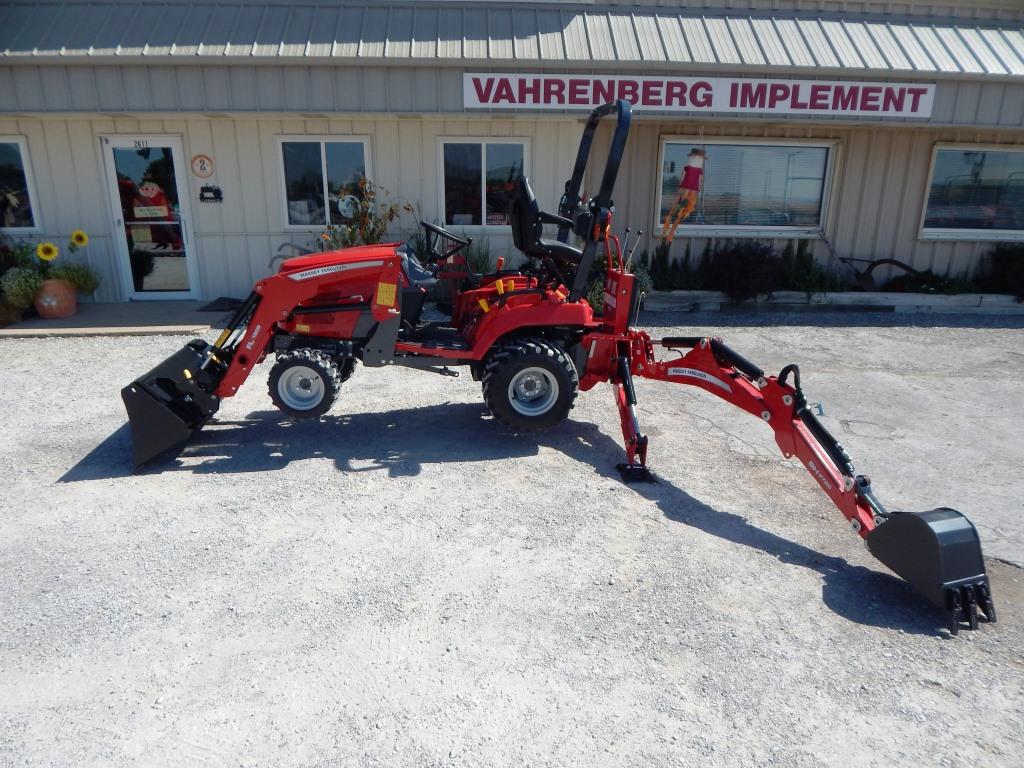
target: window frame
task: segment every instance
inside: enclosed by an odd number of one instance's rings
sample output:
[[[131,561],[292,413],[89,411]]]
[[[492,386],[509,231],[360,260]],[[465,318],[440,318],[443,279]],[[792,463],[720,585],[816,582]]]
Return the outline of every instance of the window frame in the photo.
[[[0,227],[0,232],[9,235],[35,235],[43,232],[42,215],[41,209],[37,204],[39,199],[37,193],[29,150],[27,137],[23,135],[0,135],[0,143],[13,143],[18,145],[22,162],[34,225],[30,227]]]
[[[827,150],[827,156],[821,195],[821,209],[818,225],[813,227],[803,226],[703,225],[683,223],[677,230],[674,239],[689,237],[767,238],[816,239],[824,238],[829,221],[830,205],[836,182],[835,170],[838,166],[841,143],[838,139],[785,139],[717,136],[712,138],[689,135],[662,135],[660,139],[653,210],[655,217],[652,229],[652,236],[661,237],[664,232],[660,202],[663,179],[666,147],[668,143],[686,143],[698,146],[714,145],[823,148]]]
[[[955,142],[937,142],[933,145],[923,197],[917,238],[922,241],[1009,242],[1024,242],[1024,230],[970,229],[928,228],[925,224],[935,168],[939,151],[944,150],[989,151],[1015,152],[1024,155],[1024,144],[1009,145]]]
[[[326,197],[327,193],[327,167],[325,143],[362,143],[363,147],[365,167],[365,179],[372,181],[373,177],[372,172],[371,136],[364,134],[297,134],[285,134],[276,136],[277,158],[279,169],[279,178],[281,185],[282,219],[284,231],[312,233],[323,232],[331,222],[326,198],[325,204],[325,224],[290,224],[289,217],[287,190],[287,180],[284,162],[283,143],[300,142],[320,145],[322,178]]]
[[[499,233],[511,231],[511,224],[486,224],[486,145],[491,144],[521,144],[523,148],[523,176],[528,178],[531,158],[530,137],[509,136],[503,137],[437,136],[437,195],[438,207],[436,220],[442,222],[441,226],[454,228],[471,233]],[[481,206],[482,220],[481,224],[462,225],[458,224],[446,224],[445,209],[444,144],[482,144],[481,183]]]

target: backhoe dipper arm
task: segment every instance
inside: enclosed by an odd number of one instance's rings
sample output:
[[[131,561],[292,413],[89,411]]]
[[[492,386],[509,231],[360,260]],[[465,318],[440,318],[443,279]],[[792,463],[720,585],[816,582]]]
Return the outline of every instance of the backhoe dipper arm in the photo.
[[[650,478],[646,468],[647,439],[641,433],[635,411],[636,397],[632,382],[634,376],[695,386],[729,402],[767,423],[773,430],[776,443],[785,458],[796,457],[843,514],[874,555],[945,612],[950,631],[956,634],[962,621],[976,629],[980,610],[989,621],[995,621],[995,612],[976,528],[958,511],[944,507],[921,513],[888,511],[875,499],[869,478],[856,473],[848,453],[809,409],[800,385],[799,368],[789,364],[776,376],[770,376],[716,338],[705,337],[663,338],[661,347],[689,350],[670,360],[656,360],[653,341],[642,331],[629,330],[626,338],[603,347],[608,352],[595,361],[594,377],[607,376],[614,387],[629,463],[619,467],[625,481]],[[595,335],[595,350],[602,347],[601,338]]]

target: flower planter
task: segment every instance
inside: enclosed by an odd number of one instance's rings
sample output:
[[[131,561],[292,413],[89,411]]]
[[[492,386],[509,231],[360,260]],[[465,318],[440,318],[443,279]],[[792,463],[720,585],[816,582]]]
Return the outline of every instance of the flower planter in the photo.
[[[34,305],[40,317],[47,319],[55,319],[68,317],[74,315],[77,310],[76,290],[70,282],[63,280],[48,279],[43,281],[42,285],[35,298]]]

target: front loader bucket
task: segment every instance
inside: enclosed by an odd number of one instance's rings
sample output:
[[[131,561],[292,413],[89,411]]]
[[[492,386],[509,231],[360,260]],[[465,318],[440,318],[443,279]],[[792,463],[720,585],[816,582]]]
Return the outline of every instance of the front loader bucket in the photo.
[[[213,380],[214,373],[203,369],[207,356],[208,344],[197,338],[121,391],[132,431],[134,460],[136,468],[185,442],[196,430],[200,429],[219,408],[219,399],[212,392],[217,383]]]
[[[972,523],[958,511],[948,508],[938,508],[925,513],[895,512],[867,535],[866,542],[871,553],[923,595],[946,613],[951,633],[956,634],[961,622],[967,622],[972,629],[977,628],[979,608],[990,622],[995,622],[996,618],[977,531]]]

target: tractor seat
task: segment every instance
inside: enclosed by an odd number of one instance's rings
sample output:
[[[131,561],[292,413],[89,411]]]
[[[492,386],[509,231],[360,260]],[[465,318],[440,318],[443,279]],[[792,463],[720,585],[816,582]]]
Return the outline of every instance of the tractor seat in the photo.
[[[401,256],[403,272],[411,285],[420,287],[428,291],[437,284],[437,278],[427,269],[422,265],[407,244],[402,244],[396,248],[396,253]]]
[[[543,225],[547,223],[572,226],[572,222],[541,210],[527,178],[520,177],[511,209],[511,225],[514,244],[516,248],[529,257],[544,260],[550,258],[559,266],[574,268],[579,265],[582,255],[582,250],[556,240],[542,239]]]

